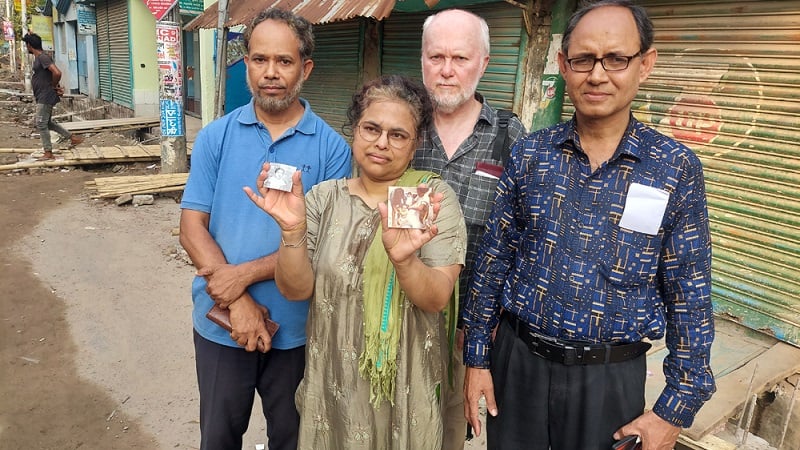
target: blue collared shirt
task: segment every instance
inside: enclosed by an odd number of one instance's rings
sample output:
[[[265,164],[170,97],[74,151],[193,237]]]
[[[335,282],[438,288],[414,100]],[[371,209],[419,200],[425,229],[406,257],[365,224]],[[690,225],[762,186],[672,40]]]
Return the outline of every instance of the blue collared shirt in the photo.
[[[305,192],[321,181],[349,176],[351,169],[351,151],[344,139],[314,113],[306,100],[300,99],[305,111],[297,124],[274,138],[257,118],[252,101],[204,127],[198,134],[192,150],[191,169],[181,203],[181,208],[209,213],[209,232],[224,254],[228,264],[239,264],[269,255],[278,250],[281,234],[278,224],[252,202],[242,190],[243,185],[256,190],[256,180],[265,161],[293,165],[301,172]],[[305,344],[305,326],[308,309],[308,301],[290,301],[281,295],[273,279],[252,284],[247,289],[255,301],[269,308],[272,319],[280,324],[280,329],[271,342],[274,349],[291,349]],[[204,316],[214,303],[206,290],[205,278],[197,276],[192,283],[194,329],[204,338],[217,343],[233,347],[238,346],[226,331]]]
[[[637,342],[644,338],[659,339],[665,336],[669,351],[664,368],[667,384],[653,409],[657,415],[678,426],[690,426],[697,411],[716,389],[709,362],[714,330],[711,297],[711,248],[702,164],[688,148],[631,118],[627,131],[612,158],[593,172],[587,155],[582,151],[574,120],[534,133],[518,142],[498,185],[496,201],[481,244],[463,313],[466,335],[464,358],[467,367],[490,367],[491,331],[497,324],[501,307],[541,334],[565,339],[595,342]],[[662,218],[645,216],[644,221],[654,222],[658,231],[653,234],[621,227],[619,223],[626,210],[629,189],[633,183],[644,189],[663,193],[667,202]]]

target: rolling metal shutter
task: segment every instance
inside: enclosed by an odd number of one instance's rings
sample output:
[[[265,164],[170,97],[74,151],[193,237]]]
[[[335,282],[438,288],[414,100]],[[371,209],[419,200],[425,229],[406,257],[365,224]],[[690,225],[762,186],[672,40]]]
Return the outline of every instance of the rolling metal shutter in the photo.
[[[796,39],[800,32],[800,3],[785,1],[704,1],[682,2],[658,0],[645,2],[655,26],[655,45],[659,54],[654,72],[641,88],[634,105],[634,114],[660,131],[681,141],[693,149],[703,162],[707,188],[713,247],[713,299],[716,313],[795,345],[800,345],[800,143],[800,47]]]
[[[316,48],[313,55],[314,68],[309,79],[304,85],[301,96],[309,101],[312,110],[325,120],[335,131],[340,132],[346,120],[346,111],[356,90],[360,85],[360,75],[362,64],[360,58],[359,44],[361,40],[360,34],[360,21],[358,19],[314,26]]]
[[[516,91],[517,72],[521,57],[520,53],[522,29],[522,10],[505,2],[500,2],[492,4],[465,8],[481,16],[486,20],[490,30],[491,48],[489,65],[477,88],[480,93],[484,95],[492,106],[505,109],[512,109]],[[402,74],[421,80],[421,69],[420,56],[422,27],[424,20],[433,12],[413,13],[396,13],[385,20],[382,62],[382,74]]]
[[[131,81],[132,76],[129,40],[128,10],[126,0],[107,0],[109,1],[96,3],[98,62],[100,95],[102,99],[128,107],[133,109],[133,101]]]

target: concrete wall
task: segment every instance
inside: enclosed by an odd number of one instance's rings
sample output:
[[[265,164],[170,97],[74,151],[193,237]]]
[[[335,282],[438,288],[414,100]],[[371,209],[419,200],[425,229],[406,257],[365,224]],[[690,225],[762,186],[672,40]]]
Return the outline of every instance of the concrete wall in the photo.
[[[128,0],[130,23],[130,45],[132,65],[131,69],[134,110],[136,116],[154,116],[160,114],[158,72],[156,46],[155,18],[142,0]]]

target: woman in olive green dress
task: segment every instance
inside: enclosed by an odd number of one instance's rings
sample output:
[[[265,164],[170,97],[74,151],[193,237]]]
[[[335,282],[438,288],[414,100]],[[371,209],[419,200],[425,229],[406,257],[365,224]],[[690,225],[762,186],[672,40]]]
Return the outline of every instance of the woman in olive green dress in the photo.
[[[448,342],[443,309],[452,307],[454,287],[465,258],[465,227],[455,192],[435,174],[408,169],[420,135],[431,119],[431,104],[423,85],[402,76],[386,76],[366,84],[354,97],[348,115],[353,133],[353,155],[359,169],[358,178],[333,180],[316,185],[304,199],[299,172],[294,175],[292,193],[260,188],[260,195],[246,189],[252,200],[279,222],[283,233],[275,273],[276,283],[283,294],[289,299],[311,299],[307,331],[305,376],[295,396],[301,419],[299,449],[441,449],[442,415],[439,391],[447,381]],[[425,229],[387,228],[387,202],[389,186],[421,187],[430,187],[433,224]],[[261,187],[268,175],[263,170],[256,184]]]

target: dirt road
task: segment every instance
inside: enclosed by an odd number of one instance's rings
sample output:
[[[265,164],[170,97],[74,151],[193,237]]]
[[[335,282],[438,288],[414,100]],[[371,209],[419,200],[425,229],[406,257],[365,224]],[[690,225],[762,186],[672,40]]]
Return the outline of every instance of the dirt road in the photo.
[[[199,447],[198,402],[192,343],[190,285],[194,270],[177,251],[178,239],[171,231],[178,226],[179,206],[174,198],[157,197],[155,205],[117,207],[112,202],[89,199],[83,183],[96,177],[120,175],[104,169],[98,172],[50,170],[37,174],[0,174],[0,288],[0,450],[37,449],[195,449]],[[23,125],[4,122],[0,124],[0,146],[36,147],[38,142]],[[262,414],[254,413],[242,447],[249,450],[266,441]],[[468,449],[486,448],[482,437],[468,444]],[[261,407],[256,399],[255,412]]]

